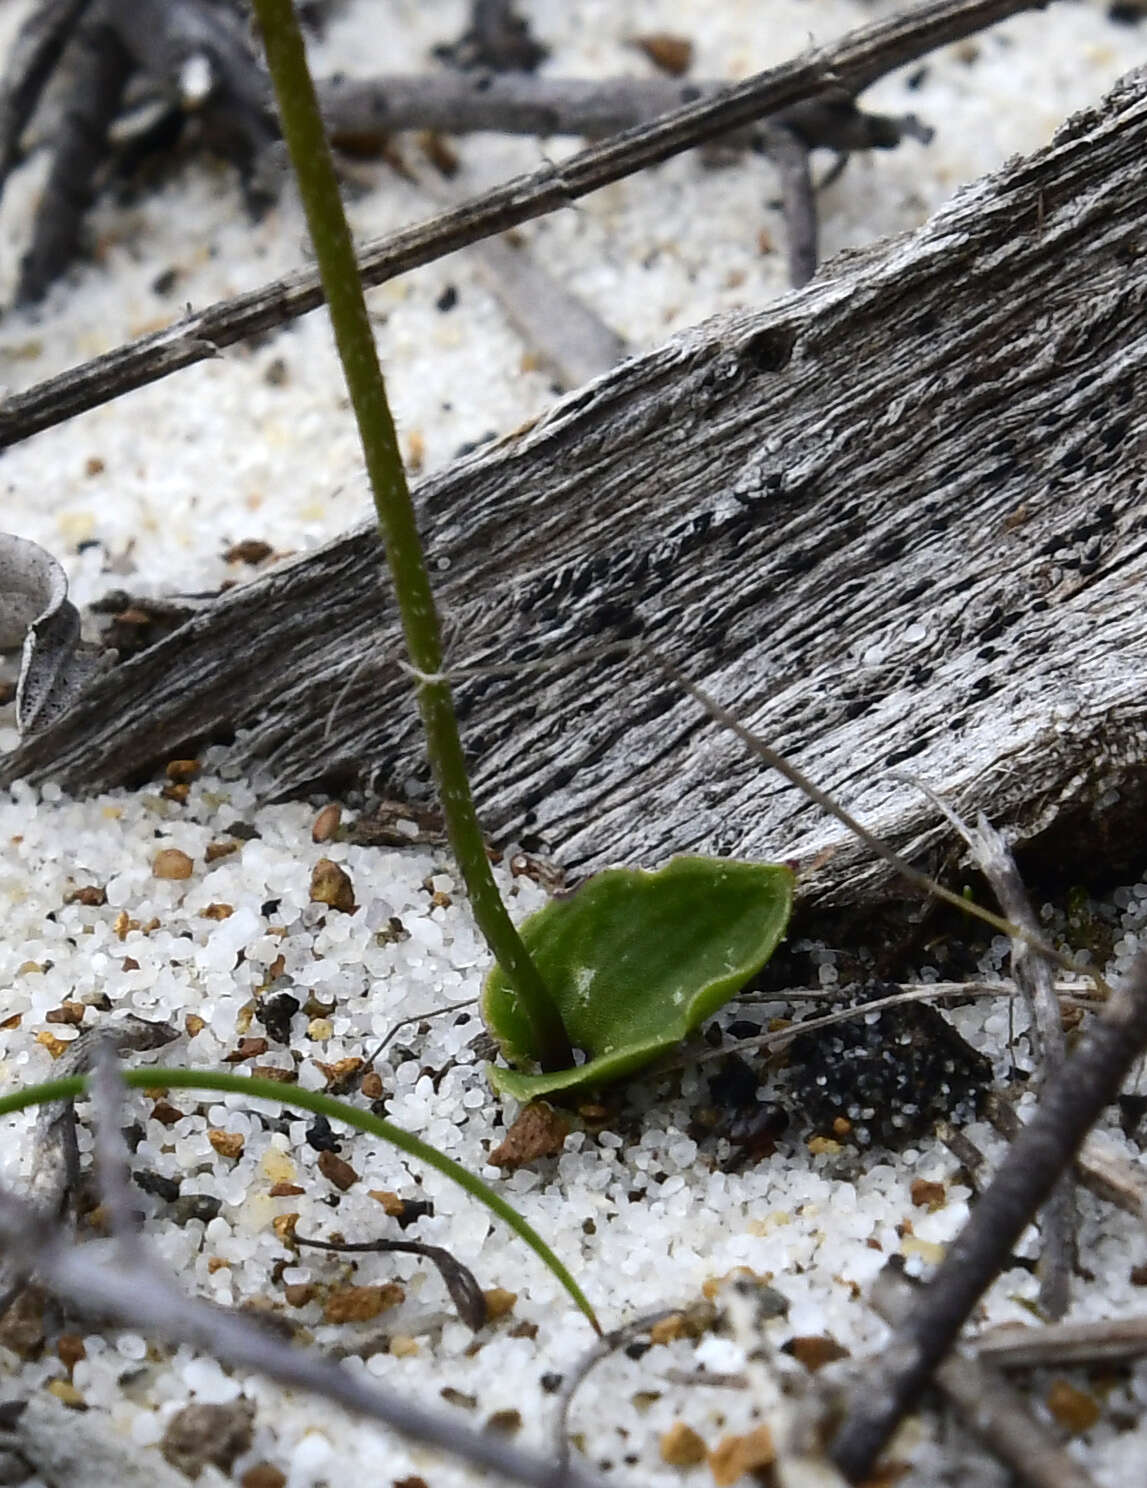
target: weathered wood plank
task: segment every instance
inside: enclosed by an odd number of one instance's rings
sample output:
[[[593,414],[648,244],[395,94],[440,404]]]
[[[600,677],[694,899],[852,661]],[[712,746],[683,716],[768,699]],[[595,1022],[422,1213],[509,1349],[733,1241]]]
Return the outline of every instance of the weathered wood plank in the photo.
[[[564,399],[545,419],[424,482],[417,494],[457,665],[530,661],[641,632],[874,827],[914,856],[946,840],[928,806],[888,772],[904,768],[1049,852],[1140,857],[1137,813],[1147,797],[1147,463],[1147,77],[1123,82],[1101,109],[1070,121],[1048,149],[970,187],[913,235],[828,265],[808,289],[759,311],[716,318]],[[373,531],[364,528],[221,599],[172,636],[95,685],[77,708],[4,761],[0,778],[56,778],[77,789],[108,785],[191,740],[237,727],[233,759],[270,794],[336,779],[390,792],[425,774],[409,683],[396,665],[397,631]],[[483,817],[497,836],[535,835],[577,873],[616,860],[652,862],[688,848],[810,860],[826,847],[840,848],[811,878],[813,893],[848,903],[888,891],[889,877],[789,788],[770,778],[647,666],[632,657],[462,682],[458,692]]]

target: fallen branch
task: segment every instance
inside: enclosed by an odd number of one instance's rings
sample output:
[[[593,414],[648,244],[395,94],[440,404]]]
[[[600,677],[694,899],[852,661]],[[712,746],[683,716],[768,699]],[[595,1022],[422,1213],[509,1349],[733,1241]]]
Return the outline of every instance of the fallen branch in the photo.
[[[804,101],[830,88],[856,94],[893,69],[1018,12],[1038,7],[1045,0],[938,0],[850,33],[838,43],[752,77],[712,98],[688,104],[667,116],[582,151],[558,165],[549,164],[424,223],[364,246],[357,258],[364,286],[372,287],[475,242],[567,205],[591,192],[688,149]],[[248,293],[191,314],[165,330],[148,335],[5,400],[0,407],[0,449],[181,369],[217,355],[220,349],[265,332],[316,309],[323,301],[317,270],[308,267]]]

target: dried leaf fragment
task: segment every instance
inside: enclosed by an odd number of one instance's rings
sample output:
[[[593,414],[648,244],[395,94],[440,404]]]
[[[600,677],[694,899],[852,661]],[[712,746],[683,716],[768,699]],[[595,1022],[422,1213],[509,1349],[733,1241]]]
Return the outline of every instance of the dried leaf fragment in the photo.
[[[335,838],[338,832],[341,822],[341,806],[335,802],[330,802],[317,813],[312,828],[311,836],[314,843],[324,843]]]
[[[161,1452],[169,1463],[193,1479],[199,1476],[205,1467],[212,1464],[227,1474],[236,1459],[252,1445],[255,1408],[251,1402],[242,1397],[227,1404],[193,1402],[180,1410],[170,1419],[160,1445]]]
[[[489,1163],[513,1171],[540,1158],[553,1156],[561,1151],[571,1127],[567,1119],[545,1101],[535,1101],[524,1107],[507,1131],[504,1140],[489,1154]]]
[[[496,1287],[484,1290],[483,1295],[485,1301],[487,1321],[495,1321],[509,1314],[513,1309],[518,1299],[518,1294],[501,1287]]]
[[[79,614],[67,597],[67,578],[57,560],[39,545],[8,533],[0,533],[0,650],[23,648],[16,694],[17,728],[26,736],[46,728],[69,710],[93,678],[112,663],[115,655],[81,640]]]
[[[946,1189],[943,1183],[916,1177],[911,1183],[910,1194],[913,1206],[927,1208],[931,1213],[944,1207],[946,1200]]]
[[[235,1160],[242,1156],[246,1138],[240,1133],[211,1128],[207,1133],[209,1143],[216,1152],[229,1159]]]

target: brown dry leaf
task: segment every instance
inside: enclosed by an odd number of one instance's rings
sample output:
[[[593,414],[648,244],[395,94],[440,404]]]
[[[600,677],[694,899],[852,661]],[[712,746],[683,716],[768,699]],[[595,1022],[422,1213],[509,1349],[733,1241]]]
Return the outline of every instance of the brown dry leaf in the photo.
[[[293,1069],[286,1069],[276,1066],[255,1065],[251,1067],[250,1073],[252,1077],[265,1079],[278,1083],[296,1083],[298,1078],[297,1072]]]
[[[294,1234],[301,1215],[297,1212],[288,1212],[277,1216],[272,1219],[272,1229],[281,1243],[291,1249],[295,1249]]]
[[[910,1191],[912,1203],[918,1207],[927,1208],[931,1213],[944,1207],[946,1200],[946,1191],[944,1183],[918,1178],[912,1181]]]
[[[10,1350],[20,1358],[30,1360],[39,1357],[45,1342],[45,1316],[46,1294],[30,1283],[18,1291],[0,1320],[0,1346]]]
[[[571,1128],[568,1119],[544,1101],[534,1101],[524,1107],[507,1131],[503,1141],[489,1153],[489,1163],[513,1171],[540,1158],[553,1156],[559,1153]]]
[[[225,551],[224,560],[228,563],[243,563],[253,566],[260,564],[272,555],[273,551],[272,545],[263,540],[247,539],[236,543]]]
[[[287,1481],[285,1473],[273,1464],[263,1461],[248,1468],[243,1474],[240,1480],[240,1488],[285,1488]]]
[[[334,839],[339,829],[341,822],[341,807],[338,803],[332,802],[322,808],[318,813],[313,823],[311,833],[312,841],[317,844],[324,843]]]
[[[169,1419],[159,1449],[168,1462],[192,1479],[197,1478],[206,1466],[213,1465],[228,1475],[235,1460],[252,1445],[255,1404],[241,1397],[225,1404],[192,1401]]]
[[[349,1056],[332,1062],[315,1060],[315,1065],[324,1075],[328,1089],[339,1086],[362,1067],[364,1060],[358,1056]],[[309,1026],[308,1035],[314,1037]]]
[[[106,904],[106,888],[101,885],[87,885],[71,890],[65,897],[65,903],[72,903],[77,902],[88,907],[99,907]]]
[[[86,1010],[84,1004],[77,1002],[65,1000],[58,1008],[52,1009],[45,1014],[45,1021],[49,1023],[76,1026],[82,1023]]]
[[[231,1064],[240,1063],[250,1059],[258,1057],[266,1053],[269,1047],[269,1041],[263,1036],[250,1036],[239,1039],[235,1049],[229,1052],[224,1058],[224,1063]]]
[[[57,1338],[56,1349],[57,1356],[68,1372],[69,1379],[76,1364],[87,1357],[84,1341],[81,1335],[73,1333],[64,1333]]]

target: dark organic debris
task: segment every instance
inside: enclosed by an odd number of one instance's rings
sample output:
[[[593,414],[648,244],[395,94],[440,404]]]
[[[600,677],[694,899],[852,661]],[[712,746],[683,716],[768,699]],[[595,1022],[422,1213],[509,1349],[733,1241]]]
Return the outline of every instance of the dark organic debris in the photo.
[[[972,1117],[993,1076],[990,1061],[971,1047],[937,1009],[922,1002],[911,1002],[843,1022],[793,1039],[789,1052],[794,1106],[815,1129],[863,1147],[877,1144],[894,1150],[919,1139],[941,1118],[957,1123]],[[871,983],[839,1007],[856,1006],[900,991],[894,984]]]

